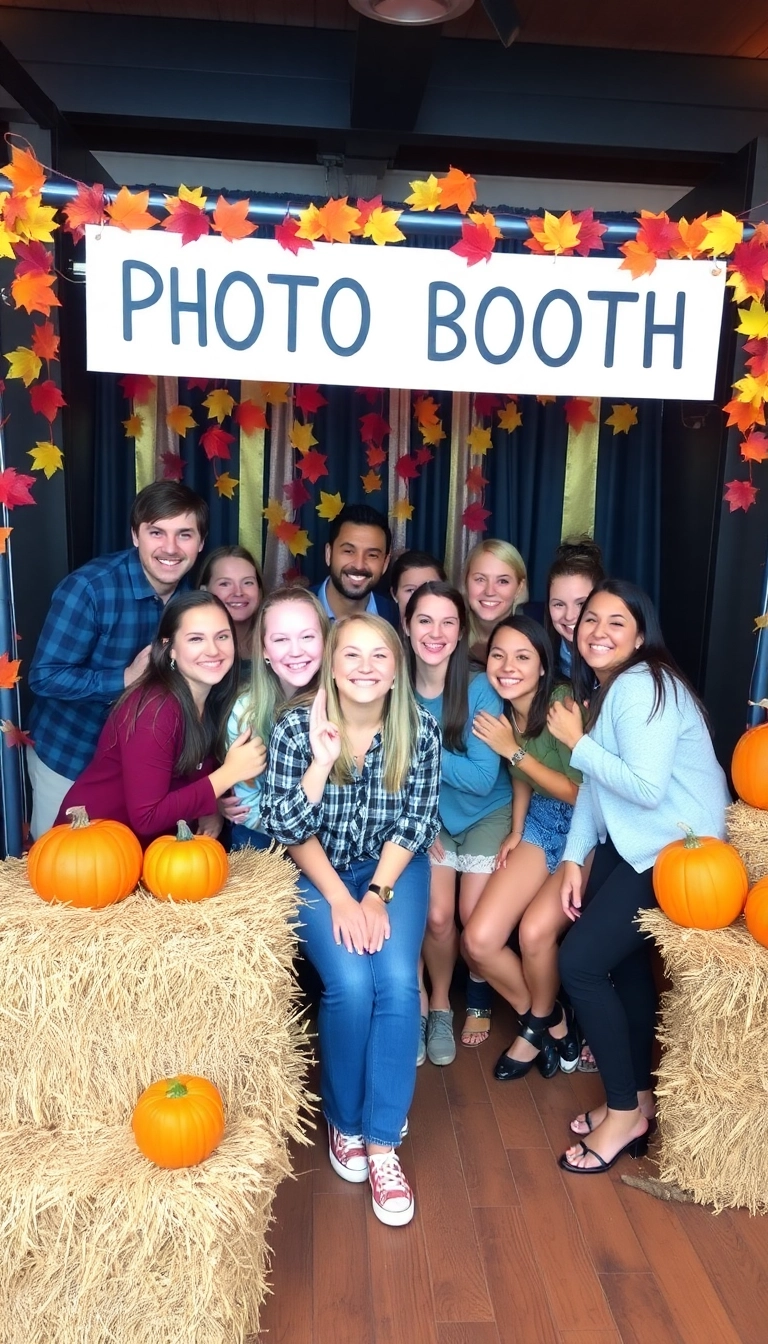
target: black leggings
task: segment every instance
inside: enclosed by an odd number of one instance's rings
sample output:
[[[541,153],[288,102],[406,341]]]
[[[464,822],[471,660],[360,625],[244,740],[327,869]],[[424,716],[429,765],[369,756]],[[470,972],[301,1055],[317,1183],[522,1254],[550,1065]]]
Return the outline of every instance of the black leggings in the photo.
[[[639,911],[655,906],[651,868],[639,874],[618,854],[610,839],[597,846],[593,865],[582,903],[582,913],[561,944],[559,960],[561,978],[603,1079],[609,1108],[633,1111],[637,1106],[637,1092],[651,1088],[651,1062],[657,1006],[657,998],[650,965],[648,940],[633,921]]]

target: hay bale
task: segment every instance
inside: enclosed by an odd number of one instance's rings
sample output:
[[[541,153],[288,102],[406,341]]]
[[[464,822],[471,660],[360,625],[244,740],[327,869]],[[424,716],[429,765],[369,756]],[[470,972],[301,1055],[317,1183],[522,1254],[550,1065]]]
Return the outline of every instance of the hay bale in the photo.
[[[0,865],[0,1125],[63,1127],[122,1124],[141,1091],[154,1079],[179,1072],[201,1073],[220,1088],[230,1123],[242,1115],[260,1119],[282,1143],[287,1133],[301,1138],[300,1114],[306,1065],[306,1043],[293,967],[296,940],[289,922],[296,909],[296,871],[279,850],[262,853],[248,849],[232,855],[230,880],[220,895],[199,903],[165,903],[140,892],[102,911],[79,910],[41,901],[30,888],[23,861],[9,860]]]
[[[768,874],[768,811],[754,808],[739,799],[726,810],[726,823],[728,839],[739,853],[746,868],[751,886]]]
[[[768,1210],[768,951],[752,938],[741,918],[727,929],[708,931],[681,928],[656,909],[640,915],[639,926],[656,940],[673,988],[662,996],[660,1035],[662,1050],[657,1089],[661,1140],[658,1156],[660,1178],[692,1192],[696,1202],[713,1205],[716,1212],[728,1207],[747,1207],[754,1215]]]
[[[266,1235],[276,1185],[290,1171],[285,1146],[263,1122],[241,1115],[229,1126],[218,1150],[200,1166],[180,1171],[162,1171],[140,1156],[128,1125],[87,1127],[76,1133],[25,1127],[0,1133],[0,1198],[1,1220],[0,1314],[2,1344],[158,1344],[238,1344],[258,1328],[259,1307],[265,1293]]]

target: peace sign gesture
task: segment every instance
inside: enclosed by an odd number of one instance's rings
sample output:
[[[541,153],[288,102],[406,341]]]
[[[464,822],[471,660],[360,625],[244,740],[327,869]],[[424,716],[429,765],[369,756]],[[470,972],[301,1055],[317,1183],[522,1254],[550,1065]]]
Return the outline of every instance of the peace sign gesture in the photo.
[[[319,688],[311,706],[309,721],[309,738],[314,762],[328,772],[338,759],[341,751],[341,736],[338,726],[330,722],[327,716],[327,699],[325,689]]]

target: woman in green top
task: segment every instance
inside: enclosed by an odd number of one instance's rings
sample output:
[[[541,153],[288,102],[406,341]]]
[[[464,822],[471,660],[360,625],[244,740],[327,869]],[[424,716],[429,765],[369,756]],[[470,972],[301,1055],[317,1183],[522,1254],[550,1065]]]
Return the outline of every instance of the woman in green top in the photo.
[[[541,625],[522,614],[505,618],[495,628],[489,640],[487,679],[505,702],[505,713],[497,718],[485,712],[476,716],[472,732],[510,763],[513,780],[512,830],[501,845],[496,872],[488,882],[463,932],[463,948],[478,972],[517,1010],[522,1030],[507,1051],[501,1055],[494,1070],[496,1078],[503,1081],[523,1076],[537,1059],[541,1074],[550,1078],[562,1065],[568,1072],[577,1067],[580,1043],[572,1021],[556,1000],[557,983],[544,989],[550,998],[546,1004],[533,997],[527,981],[525,961],[507,946],[509,937],[534,899],[545,889],[558,897],[560,880],[557,876],[581,777],[570,765],[570,751],[550,733],[546,723],[550,702],[567,696],[567,687],[554,681],[554,658],[550,639]]]

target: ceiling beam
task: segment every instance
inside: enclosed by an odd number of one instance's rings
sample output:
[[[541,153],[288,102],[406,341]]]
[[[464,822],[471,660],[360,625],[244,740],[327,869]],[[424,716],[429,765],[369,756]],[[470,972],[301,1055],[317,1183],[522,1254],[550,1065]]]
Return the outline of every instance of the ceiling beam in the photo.
[[[350,124],[353,129],[380,130],[408,133],[414,129],[429,78],[433,59],[442,33],[442,25],[407,27],[379,22],[360,15],[359,19],[351,91]]]

